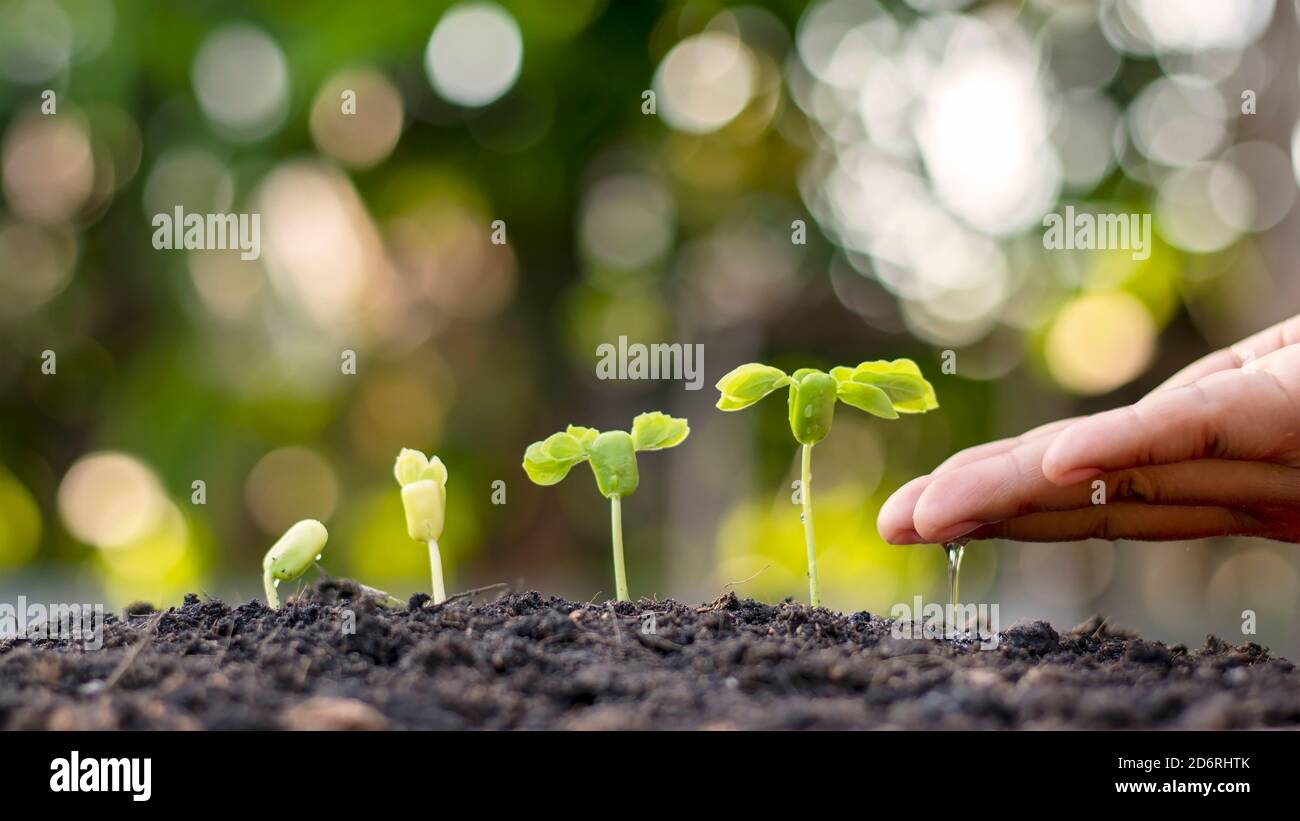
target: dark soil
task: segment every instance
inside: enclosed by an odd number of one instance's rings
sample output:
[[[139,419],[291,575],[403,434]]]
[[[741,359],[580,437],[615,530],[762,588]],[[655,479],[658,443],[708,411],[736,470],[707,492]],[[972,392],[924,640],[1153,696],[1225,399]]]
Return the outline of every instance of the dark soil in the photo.
[[[586,605],[524,592],[477,605],[464,598],[433,608],[417,595],[406,610],[383,610],[347,582],[324,582],[276,612],[255,601],[234,608],[190,595],[183,606],[158,613],[136,606],[119,618],[108,616],[100,651],[58,641],[0,641],[0,727],[11,729],[277,728],[366,729],[928,728],[1235,728],[1300,726],[1300,672],[1253,643],[1235,647],[1211,636],[1203,648],[1191,650],[1107,632],[1096,620],[1061,636],[1045,621],[1011,627],[992,651],[961,642],[893,639],[889,622],[865,613],[842,615],[789,602],[773,606],[729,595],[699,609],[671,601]],[[654,611],[655,634],[642,633],[642,615]],[[355,633],[343,630],[348,611],[355,613]]]

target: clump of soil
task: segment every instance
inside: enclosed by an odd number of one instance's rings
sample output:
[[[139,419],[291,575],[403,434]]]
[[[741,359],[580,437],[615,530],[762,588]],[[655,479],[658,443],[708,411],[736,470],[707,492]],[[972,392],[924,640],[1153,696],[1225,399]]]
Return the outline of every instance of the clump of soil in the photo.
[[[668,601],[586,605],[534,593],[510,593],[486,604],[460,599],[433,608],[417,595],[406,609],[384,610],[348,581],[321,583],[276,612],[255,601],[234,607],[190,595],[183,606],[160,612],[134,605],[120,618],[107,616],[102,650],[60,641],[0,640],[0,727],[11,729],[403,729],[896,728],[900,729],[1035,728],[1207,728],[1294,727],[1300,724],[1300,672],[1253,643],[1234,647],[1212,636],[1194,651],[1111,631],[1095,620],[1063,635],[1043,621],[1015,626],[1001,634],[998,648],[984,651],[972,642],[894,639],[890,622],[864,612],[842,615],[790,602],[769,605],[729,595],[701,608]]]

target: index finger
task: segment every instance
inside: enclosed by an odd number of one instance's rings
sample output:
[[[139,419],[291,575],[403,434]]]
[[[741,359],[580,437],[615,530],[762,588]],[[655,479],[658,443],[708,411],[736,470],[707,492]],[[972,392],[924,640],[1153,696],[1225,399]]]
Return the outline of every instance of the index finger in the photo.
[[[1299,410],[1283,382],[1293,383],[1300,374],[1300,355],[1295,362],[1269,363],[1270,369],[1228,371],[1211,375],[1184,386],[1154,393],[1136,404],[1099,414],[1081,421],[1059,434],[1051,443],[1042,459],[1042,474],[1057,485],[1072,484],[1109,471],[1202,458],[1273,460],[1283,447],[1296,440]]]
[[[1277,350],[1300,342],[1300,316],[1296,316],[1256,333],[1233,345],[1205,356],[1180,370],[1154,390],[1160,391],[1189,384],[1201,378],[1220,371],[1240,368],[1246,364]]]

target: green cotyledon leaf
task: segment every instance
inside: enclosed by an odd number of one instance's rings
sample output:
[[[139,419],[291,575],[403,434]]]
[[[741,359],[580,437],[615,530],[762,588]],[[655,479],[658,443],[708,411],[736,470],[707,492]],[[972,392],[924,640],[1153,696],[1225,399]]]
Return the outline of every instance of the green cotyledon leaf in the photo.
[[[658,450],[673,447],[681,443],[691,433],[686,419],[672,417],[660,412],[656,411],[641,414],[634,418],[631,433],[635,451],[645,451]]]
[[[577,439],[585,451],[591,444],[599,434],[598,430],[588,427],[570,425],[566,428],[566,432]]]
[[[889,398],[894,409],[901,413],[922,413],[939,407],[933,387],[921,374],[919,367],[911,359],[896,359],[891,362],[882,360],[862,363],[852,370],[851,381],[872,385],[882,389]]]
[[[876,386],[850,380],[837,382],[837,395],[840,401],[876,416],[889,419],[896,419],[900,416],[885,391]]]
[[[422,470],[419,476],[419,480],[431,480],[435,482],[439,485],[445,487],[448,477],[448,473],[444,464],[437,455],[429,457],[427,464]]]
[[[759,363],[750,363],[737,367],[722,377],[715,386],[720,391],[720,397],[717,403],[718,408],[725,411],[735,411],[753,404],[775,390],[790,384],[791,378],[779,369]]]
[[[400,485],[405,486],[421,479],[421,475],[428,466],[428,458],[420,451],[407,448],[402,448],[396,460],[394,468],[394,475]]]
[[[524,470],[534,483],[545,486],[556,484],[564,478],[573,466],[587,458],[587,449],[577,437],[567,431],[554,434],[546,439],[529,445],[525,453],[523,464]]]
[[[639,477],[632,434],[624,431],[607,431],[597,436],[590,448],[590,460],[599,490],[607,498],[615,496],[622,498],[631,495],[638,487]]]
[[[837,396],[837,382],[830,374],[810,369],[801,369],[793,375],[789,390],[789,417],[791,429],[795,439],[802,444],[812,445],[824,438],[829,432],[832,423],[835,403]]]
[[[264,556],[263,563],[264,572],[276,579],[287,581],[294,579],[303,574],[323,551],[328,539],[328,533],[323,524],[316,520],[309,519],[300,521],[289,528]]]

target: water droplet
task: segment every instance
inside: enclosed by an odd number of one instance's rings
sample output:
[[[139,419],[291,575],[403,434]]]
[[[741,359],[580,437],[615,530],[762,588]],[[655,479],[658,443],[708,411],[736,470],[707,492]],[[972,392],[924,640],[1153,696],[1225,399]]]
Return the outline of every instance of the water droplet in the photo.
[[[281,580],[279,579],[275,579],[273,583],[273,587],[278,588],[280,585]]]
[[[800,522],[802,523],[806,522],[805,514],[801,513],[799,519],[800,517]]]
[[[967,539],[961,539],[953,542],[948,542],[943,545],[947,558],[947,566],[950,598],[949,615],[953,622],[952,628],[954,637],[959,627],[955,624],[958,604],[959,578],[960,568]]]
[[[322,554],[318,554],[314,557],[316,561],[320,561],[322,558]]]

